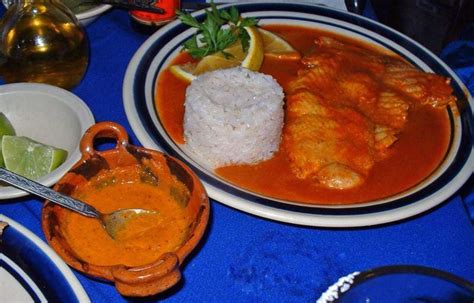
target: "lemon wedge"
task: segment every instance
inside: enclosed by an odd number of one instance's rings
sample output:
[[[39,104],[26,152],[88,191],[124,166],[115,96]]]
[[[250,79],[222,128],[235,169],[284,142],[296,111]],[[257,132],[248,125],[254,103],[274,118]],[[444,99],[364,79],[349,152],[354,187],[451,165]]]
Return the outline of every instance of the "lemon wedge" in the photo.
[[[264,53],[265,57],[269,57],[287,60],[297,60],[301,59],[301,54],[289,44],[286,40],[270,31],[260,28],[258,30],[262,38],[264,47]]]
[[[185,81],[190,82],[195,79],[197,75],[214,70],[234,67],[239,65],[243,67],[254,71],[258,71],[263,63],[264,53],[263,41],[259,31],[256,27],[244,27],[250,37],[248,50],[244,53],[240,41],[238,41],[224,50],[224,51],[232,56],[226,57],[221,53],[216,53],[205,57],[195,64],[173,65],[170,68],[171,73],[177,77]]]

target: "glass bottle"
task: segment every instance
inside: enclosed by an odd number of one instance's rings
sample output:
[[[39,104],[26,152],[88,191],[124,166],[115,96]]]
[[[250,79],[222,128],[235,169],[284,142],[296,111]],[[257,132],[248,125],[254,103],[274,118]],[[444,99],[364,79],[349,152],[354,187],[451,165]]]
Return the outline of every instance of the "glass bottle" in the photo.
[[[13,0],[0,22],[0,75],[7,83],[18,82],[33,82],[50,84],[64,88],[71,89],[80,82],[84,75],[88,64],[89,50],[87,38],[84,30],[80,25],[74,14],[64,5],[56,0]]]

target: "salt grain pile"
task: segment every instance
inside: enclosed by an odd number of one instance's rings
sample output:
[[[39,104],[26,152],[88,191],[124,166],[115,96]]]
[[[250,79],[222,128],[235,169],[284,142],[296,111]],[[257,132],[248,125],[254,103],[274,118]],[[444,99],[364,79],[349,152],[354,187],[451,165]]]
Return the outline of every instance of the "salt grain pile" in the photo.
[[[192,81],[186,92],[184,123],[184,135],[187,147],[209,164],[212,168],[233,164],[252,164],[270,158],[279,148],[284,117],[283,104],[284,93],[281,87],[271,76],[238,67],[229,69],[213,71],[201,75]]]

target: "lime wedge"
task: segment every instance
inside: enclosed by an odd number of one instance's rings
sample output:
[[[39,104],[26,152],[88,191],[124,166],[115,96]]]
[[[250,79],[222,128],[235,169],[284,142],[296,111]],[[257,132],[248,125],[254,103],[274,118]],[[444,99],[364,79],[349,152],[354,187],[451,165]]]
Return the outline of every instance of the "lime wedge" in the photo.
[[[4,114],[0,112],[0,143],[1,141],[3,136],[6,135],[15,135],[15,131],[11,123],[8,119]],[[4,163],[2,153],[1,143],[0,145],[0,166],[3,167],[4,167]]]
[[[65,161],[67,154],[65,150],[37,142],[27,137],[19,136],[14,136],[4,135],[2,141],[2,146],[4,162],[7,169],[30,179],[36,180],[52,171]]]

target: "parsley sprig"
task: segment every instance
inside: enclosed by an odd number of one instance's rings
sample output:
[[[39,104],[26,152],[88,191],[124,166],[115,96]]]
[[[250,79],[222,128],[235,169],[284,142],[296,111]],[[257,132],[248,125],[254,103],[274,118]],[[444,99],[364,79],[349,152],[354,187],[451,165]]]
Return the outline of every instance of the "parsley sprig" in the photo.
[[[250,38],[244,27],[257,25],[258,21],[254,18],[242,18],[238,10],[233,6],[228,10],[222,9],[218,10],[212,1],[210,10],[206,10],[206,17],[204,21],[200,22],[190,14],[185,12],[177,12],[178,18],[185,24],[197,29],[197,32],[183,44],[183,50],[185,50],[194,58],[202,58],[208,55],[219,52],[223,54],[226,58],[233,56],[224,51],[227,47],[240,40],[244,52],[248,50]]]

